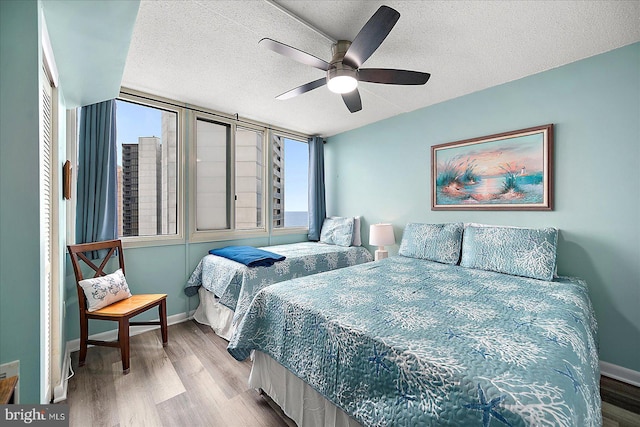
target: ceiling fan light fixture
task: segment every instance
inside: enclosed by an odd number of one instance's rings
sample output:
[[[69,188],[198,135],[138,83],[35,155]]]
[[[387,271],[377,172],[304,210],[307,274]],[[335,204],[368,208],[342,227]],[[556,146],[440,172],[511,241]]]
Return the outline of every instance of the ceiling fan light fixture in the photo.
[[[330,91],[334,92],[339,94],[348,93],[352,91],[357,88],[358,82],[354,77],[346,75],[336,76],[328,80],[327,85]]]
[[[337,63],[327,71],[327,86],[329,90],[335,93],[342,94],[351,92],[356,89],[358,85],[358,81],[356,77],[356,70],[352,68],[339,63]]]
[[[261,39],[259,44],[273,51],[303,64],[308,65],[326,72],[326,78],[321,78],[297,87],[275,97],[279,99],[288,99],[315,89],[326,84],[331,92],[340,94],[346,106],[351,113],[359,112],[362,108],[362,101],[357,87],[359,81],[371,83],[397,85],[423,85],[429,80],[430,74],[416,71],[382,68],[361,68],[362,64],[375,52],[388,35],[400,17],[400,13],[390,7],[382,5],[361,29],[352,41],[346,40],[338,40],[332,46],[332,60],[328,62],[298,49],[268,38]]]

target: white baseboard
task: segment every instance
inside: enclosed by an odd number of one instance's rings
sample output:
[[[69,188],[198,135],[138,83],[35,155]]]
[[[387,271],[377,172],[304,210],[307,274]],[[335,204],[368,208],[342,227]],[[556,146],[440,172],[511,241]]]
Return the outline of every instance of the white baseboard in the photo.
[[[65,353],[63,364],[62,371],[60,382],[54,387],[53,394],[53,403],[58,403],[66,400],[67,396],[68,385],[68,381],[70,378],[69,372],[71,368],[71,359],[70,352],[69,343],[67,343]]]
[[[166,317],[168,325],[172,325],[184,322],[192,319],[195,312],[195,310],[193,310],[188,313],[181,313]],[[118,331],[116,329],[96,334],[90,336],[89,339],[105,341],[113,341],[117,339]],[[151,325],[147,325],[143,326],[133,326],[130,330],[130,336],[136,335],[159,328],[159,326]],[[67,350],[69,353],[80,350],[80,342],[79,338],[67,342]],[[151,321],[158,321],[156,319]]]
[[[601,375],[602,375],[633,385],[640,388],[640,372],[636,371],[620,366],[610,363],[602,361],[599,362]]]

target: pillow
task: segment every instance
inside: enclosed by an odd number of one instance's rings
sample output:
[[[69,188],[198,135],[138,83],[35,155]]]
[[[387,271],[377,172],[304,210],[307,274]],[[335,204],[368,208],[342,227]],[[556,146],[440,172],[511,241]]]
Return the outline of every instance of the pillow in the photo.
[[[362,245],[361,236],[361,217],[359,216],[355,216],[354,219],[354,228],[353,237],[352,241],[351,246],[360,246]],[[332,216],[331,218],[340,218],[338,217]]]
[[[354,216],[354,229],[352,242],[351,246],[360,246],[362,245],[361,236],[361,218],[360,216],[356,216],[355,218]]]
[[[503,226],[494,226],[475,224],[470,224],[465,227],[462,250],[461,266],[480,269],[550,281],[554,276],[556,261],[556,251],[558,232],[556,228],[535,229]]]
[[[429,260],[447,264],[457,264],[460,258],[460,253],[463,231],[463,223],[431,224],[409,223],[405,228],[398,254],[407,257]]]
[[[116,271],[117,272],[96,278],[82,280],[79,283],[83,290],[88,304],[88,311],[92,312],[100,309],[118,301],[128,298],[132,296],[121,268]]]
[[[351,245],[353,239],[354,221],[354,217],[334,217],[325,219],[321,231],[320,238],[320,242],[330,244],[347,247]]]

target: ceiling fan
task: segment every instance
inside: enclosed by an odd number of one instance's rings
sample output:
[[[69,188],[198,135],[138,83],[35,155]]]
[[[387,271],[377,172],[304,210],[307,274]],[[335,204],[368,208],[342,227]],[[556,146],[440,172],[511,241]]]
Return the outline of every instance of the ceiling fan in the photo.
[[[364,82],[401,85],[424,85],[428,80],[431,74],[416,71],[376,68],[360,68],[363,63],[372,55],[388,35],[400,17],[399,12],[387,6],[383,5],[377,10],[352,41],[340,40],[333,44],[331,61],[327,62],[310,54],[269,38],[264,38],[259,41],[259,45],[301,63],[327,72],[326,76],[288,91],[275,98],[281,100],[288,99],[310,91],[326,84],[330,91],[340,94],[350,112],[353,113],[362,110],[361,98],[357,88],[358,82]]]

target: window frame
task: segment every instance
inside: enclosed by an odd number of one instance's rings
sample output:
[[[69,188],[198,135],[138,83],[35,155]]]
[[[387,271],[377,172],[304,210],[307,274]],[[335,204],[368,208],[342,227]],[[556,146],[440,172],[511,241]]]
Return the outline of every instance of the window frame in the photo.
[[[273,200],[273,195],[269,192],[270,231],[273,236],[300,234],[307,234],[309,229],[306,227],[295,226],[297,227],[284,227],[276,228],[273,224],[273,208],[272,204]],[[270,129],[269,136],[269,154],[271,154],[273,149],[273,137],[277,136],[298,141],[308,145],[308,140],[309,136],[285,130],[277,129]],[[269,183],[273,183],[273,163],[269,159]],[[308,180],[307,182],[307,190],[308,188]]]
[[[231,173],[232,181],[231,185],[232,203],[231,209],[233,228],[236,232],[245,233],[245,232],[252,233],[259,231],[261,234],[269,232],[267,225],[270,215],[267,214],[267,208],[266,197],[270,194],[267,182],[269,174],[270,161],[268,155],[268,142],[267,138],[268,130],[266,127],[261,127],[246,123],[233,125],[231,132],[232,136],[232,169]],[[259,132],[262,134],[262,181],[261,226],[255,228],[245,229],[237,229],[236,212],[237,193],[236,184],[236,165],[237,167],[236,156],[237,149],[236,142],[237,129]]]
[[[185,108],[179,107],[177,102],[172,100],[128,89],[122,88],[116,100],[120,100],[176,113],[176,217],[176,233],[163,235],[131,236],[117,236],[122,242],[124,248],[139,247],[146,247],[177,244],[185,242],[184,227],[185,190],[184,185],[184,160],[185,156],[184,131],[185,127],[184,125],[186,113]]]
[[[189,206],[189,242],[223,241],[261,237],[268,237],[270,231],[266,224],[271,219],[271,214],[267,214],[268,208],[267,199],[271,194],[267,184],[270,173],[271,163],[268,157],[270,146],[268,139],[269,131],[268,127],[259,123],[231,118],[204,108],[194,108],[190,110],[191,116],[189,122]],[[230,170],[226,172],[230,178],[227,188],[229,192],[227,198],[230,228],[217,230],[197,230],[197,123],[198,119],[230,126],[229,157]],[[262,226],[252,229],[236,229],[236,132],[238,128],[250,130],[262,133],[262,211],[261,218]]]
[[[177,145],[176,162],[176,201],[177,207],[176,234],[148,236],[119,236],[125,248],[150,247],[203,242],[226,241],[308,233],[308,227],[273,227],[272,195],[273,165],[271,159],[273,134],[308,144],[309,135],[238,117],[163,97],[127,88],[122,86],[117,99],[177,113],[176,141]],[[235,136],[237,127],[262,132],[263,146],[262,226],[255,229],[235,230],[235,199],[230,209],[232,228],[224,230],[196,230],[196,184],[197,174],[196,149],[197,145],[195,129],[198,118],[231,126],[232,143],[230,145],[232,182],[229,195],[235,195]],[[67,110],[67,152],[77,171],[78,135],[78,115],[76,110]],[[72,197],[67,210],[67,242],[75,242],[76,198],[76,174],[72,174]]]

